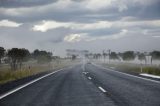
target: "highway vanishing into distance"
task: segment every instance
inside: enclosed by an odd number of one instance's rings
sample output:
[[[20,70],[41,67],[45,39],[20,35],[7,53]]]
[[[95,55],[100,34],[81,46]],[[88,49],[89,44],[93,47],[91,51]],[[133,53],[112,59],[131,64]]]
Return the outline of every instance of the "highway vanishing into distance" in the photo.
[[[160,82],[156,81],[143,79],[141,78],[111,70],[102,68],[93,64],[80,64],[75,66],[64,69],[55,73],[51,74],[44,78],[25,87],[7,96],[0,99],[0,106],[160,106]]]

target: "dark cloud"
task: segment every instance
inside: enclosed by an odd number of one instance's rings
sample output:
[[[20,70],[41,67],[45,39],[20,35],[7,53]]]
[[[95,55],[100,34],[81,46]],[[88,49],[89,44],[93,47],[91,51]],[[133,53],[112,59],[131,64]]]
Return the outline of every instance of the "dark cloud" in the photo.
[[[90,22],[102,20],[114,21],[122,19],[124,17],[130,16],[133,17],[137,18],[139,20],[148,20],[159,19],[160,17],[160,11],[159,13],[160,7],[160,2],[155,2],[149,5],[143,6],[139,4],[132,5],[128,5],[127,10],[125,10],[121,12],[119,12],[118,8],[112,7],[114,8],[108,8],[98,11],[93,11],[87,10],[83,8],[69,7],[66,9],[55,9],[54,7],[49,9],[47,9],[44,11],[39,11],[39,9],[34,8],[34,10],[29,12],[28,14],[28,11],[25,15],[25,10],[23,14],[22,15],[18,15],[2,14],[1,12],[0,17],[0,19],[8,19],[20,22],[32,22],[44,20],[52,20],[66,22]],[[56,0],[52,1],[53,0],[45,0],[45,3],[44,0],[28,1],[23,0],[25,1],[16,0],[15,2],[17,1],[17,5],[22,6],[31,4],[33,7],[36,3],[39,4],[43,4],[53,2],[57,1]],[[7,6],[7,3],[11,5],[15,4],[13,3],[9,3],[9,1],[11,1],[14,2],[12,0],[1,0],[1,2],[7,1],[6,4]],[[77,0],[75,1],[79,2],[81,1]],[[1,5],[4,4],[6,3],[1,3]],[[19,4],[18,1],[20,2]],[[25,2],[27,3],[24,3]]]
[[[160,1],[158,2],[157,2],[148,6],[147,6],[140,10],[139,14],[136,16],[143,20],[151,19],[149,20],[159,19],[160,17],[160,10],[159,12],[160,8]]]
[[[25,7],[37,6],[44,5],[58,1],[56,0],[0,0],[0,7],[8,8],[12,8]]]
[[[103,8],[99,10],[92,10],[85,8],[84,4],[80,6],[76,5],[81,3],[86,0],[70,0],[75,2],[72,5],[67,7],[65,3],[60,4],[56,7],[55,5],[58,0],[0,0],[0,21],[5,19],[13,21],[24,24],[19,27],[13,28],[8,28],[0,27],[0,40],[1,38],[0,45],[7,47],[25,47],[30,49],[41,48],[46,48],[50,50],[55,48],[61,51],[60,49],[72,48],[89,49],[95,50],[95,44],[99,50],[99,51],[103,49],[102,46],[106,45],[106,48],[110,48],[116,50],[135,49],[133,50],[140,49],[151,50],[152,48],[159,49],[159,38],[152,38],[152,36],[157,36],[160,32],[160,27],[157,22],[156,25],[145,24],[145,22],[153,20],[160,20],[160,1],[158,0],[150,1],[151,0],[143,0],[144,4],[138,3],[133,4],[132,1],[127,1],[127,7],[124,11],[119,11],[118,5],[109,7]],[[90,24],[95,23],[98,21],[108,21],[112,23],[119,21],[124,22],[122,21],[141,23],[137,24],[128,26],[122,26],[126,23],[120,23],[123,25],[114,25],[108,28],[103,28],[97,29],[99,28],[83,29],[72,29],[71,27],[51,29],[45,32],[36,31],[32,31],[33,26],[40,23],[43,20],[47,20],[68,23]],[[82,41],[71,44],[63,41],[64,37],[72,34],[76,34],[87,33],[89,37],[98,38],[98,37],[107,36],[117,35],[125,28],[129,33],[129,37],[118,39],[113,43],[113,40],[95,40],[91,42],[86,42]],[[131,17],[132,18],[127,20],[127,17]],[[150,3],[145,4],[148,1],[152,2]],[[144,19],[146,21],[143,23]]]

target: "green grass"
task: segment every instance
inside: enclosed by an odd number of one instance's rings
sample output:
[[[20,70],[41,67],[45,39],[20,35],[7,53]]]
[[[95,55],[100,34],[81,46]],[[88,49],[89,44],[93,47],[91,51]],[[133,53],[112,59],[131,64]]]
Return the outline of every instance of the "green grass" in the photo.
[[[159,75],[160,77],[160,68],[156,67],[144,67],[143,70],[144,74],[145,73],[156,75]]]

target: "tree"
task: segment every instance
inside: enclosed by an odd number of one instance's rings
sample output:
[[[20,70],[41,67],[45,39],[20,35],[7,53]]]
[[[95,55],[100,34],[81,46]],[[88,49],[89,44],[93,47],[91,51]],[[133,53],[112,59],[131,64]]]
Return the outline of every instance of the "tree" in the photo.
[[[72,60],[74,60],[78,57],[76,55],[72,55]]]
[[[17,48],[13,48],[10,50],[8,50],[8,54],[7,54],[10,60],[11,69],[13,70],[17,70],[19,65],[20,69],[22,65],[22,62],[27,60],[27,58],[29,55],[30,54],[28,50],[23,48],[21,49]]]
[[[150,53],[152,57],[152,59],[159,60],[160,58],[160,51],[154,51]]]
[[[52,60],[52,54],[53,53],[49,52],[43,50],[41,51],[37,49],[35,51],[34,49],[33,56],[35,59],[36,59],[38,63],[42,63],[49,62]]]
[[[27,61],[30,54],[30,52],[26,49],[19,49],[19,57],[20,69],[22,67],[22,63],[23,61]]]
[[[34,58],[36,59],[40,53],[40,52],[37,48],[36,51],[35,49],[33,53],[32,53]]]
[[[110,55],[110,59],[116,60],[114,59],[119,59],[118,54],[117,56],[116,52],[111,52]]]
[[[1,65],[1,60],[5,53],[5,49],[2,47],[0,47],[0,63]]]
[[[139,53],[138,55],[138,59],[141,60],[139,61],[146,60],[146,58],[144,54],[145,53]]]
[[[105,63],[105,59],[107,55],[107,52],[106,54],[104,49],[102,55],[103,55],[104,61]]]
[[[127,61],[132,60],[136,59],[135,58],[135,55],[133,51],[127,51],[123,53],[122,54],[122,59]]]
[[[94,59],[97,59],[101,57],[101,54],[99,53],[95,53],[93,56]]]

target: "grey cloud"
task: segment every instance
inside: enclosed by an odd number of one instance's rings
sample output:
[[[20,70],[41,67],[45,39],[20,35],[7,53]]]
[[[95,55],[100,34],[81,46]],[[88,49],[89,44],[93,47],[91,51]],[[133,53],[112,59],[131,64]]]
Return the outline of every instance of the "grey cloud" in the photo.
[[[43,33],[39,32],[35,32],[30,29],[28,29],[32,26],[29,24],[25,24],[18,28],[0,28],[0,33],[1,31],[0,38],[1,40],[0,45],[6,47],[12,48],[13,47],[23,47],[27,48],[31,50],[38,48],[43,48],[43,45],[45,45],[49,43],[53,45],[55,45],[57,43],[61,43],[63,40],[64,36],[68,34],[70,32],[66,29],[64,29],[58,28],[60,29],[51,30],[47,32]]]
[[[141,10],[140,11],[140,12],[137,17],[140,17],[142,19],[152,19],[150,20],[159,19],[160,17],[160,11],[159,13],[160,7],[160,1],[156,3],[145,7]]]
[[[74,31],[76,30],[71,30],[72,33],[87,33],[88,35],[89,36],[94,37],[98,36],[96,37],[101,36],[110,36],[111,35],[120,33],[122,29],[118,28],[103,28],[105,29],[100,29],[86,30],[78,30]]]
[[[146,6],[143,6],[139,4],[135,5],[130,4],[129,6],[128,4],[128,9],[124,11],[120,12],[119,12],[117,8],[107,8],[100,11],[90,11],[83,8],[77,7],[70,7],[66,9],[62,10],[51,8],[44,11],[38,11],[38,7],[37,10],[30,11],[29,13],[21,15],[16,16],[12,16],[0,13],[0,19],[9,19],[21,22],[31,22],[45,20],[51,20],[67,22],[69,21],[72,22],[89,22],[101,20],[106,20],[113,21],[118,20],[122,18],[127,16],[131,16],[135,17],[139,20],[143,20],[143,19],[147,20],[158,19],[160,18],[160,12],[159,14],[160,6],[160,2],[155,2],[151,4]],[[43,0],[39,0],[41,1]]]
[[[37,6],[44,5],[58,1],[56,0],[0,0],[0,7],[9,8],[13,8],[26,7]]]
[[[32,50],[37,48],[42,49],[46,49],[50,50],[57,49],[57,54],[62,53],[62,49],[71,48],[87,49],[98,52],[105,48],[109,48],[116,51],[133,49],[134,50],[149,50],[156,49],[160,50],[159,45],[160,38],[152,38],[152,36],[156,36],[160,34],[159,26],[136,25],[128,27],[114,27],[103,29],[85,30],[65,28],[58,28],[49,30],[45,32],[36,32],[31,30],[32,26],[37,24],[43,20],[52,20],[60,22],[66,22],[89,23],[93,23],[99,21],[108,21],[112,22],[119,21],[126,17],[133,17],[135,18],[128,21],[134,22],[134,21],[138,22],[146,20],[160,20],[160,4],[159,0],[154,0],[153,3],[145,5],[138,4],[134,4],[130,1],[128,1],[127,8],[126,10],[119,12],[118,8],[112,7],[114,8],[105,8],[98,11],[94,11],[88,10],[82,7],[74,6],[68,7],[64,9],[59,9],[52,7],[43,10],[42,12],[39,8],[44,6],[48,7],[48,4],[54,3],[58,0],[0,0],[0,20],[6,19],[20,23],[24,24],[18,28],[4,28],[0,27],[0,45],[8,48],[15,47],[24,47]],[[119,34],[123,28],[129,31],[130,36],[115,40],[97,40],[89,42],[82,41],[71,44],[63,41],[64,37],[71,34],[86,33],[91,37],[97,37],[106,35],[107,36],[111,36],[115,34]],[[22,14],[17,15],[5,14],[3,10],[12,9],[17,10],[24,7],[27,9],[32,9],[29,11],[22,11]],[[81,0],[71,0],[77,3],[81,3]],[[146,35],[141,32],[148,30]],[[144,3],[148,1],[143,0]],[[95,44],[97,49],[95,51]]]

